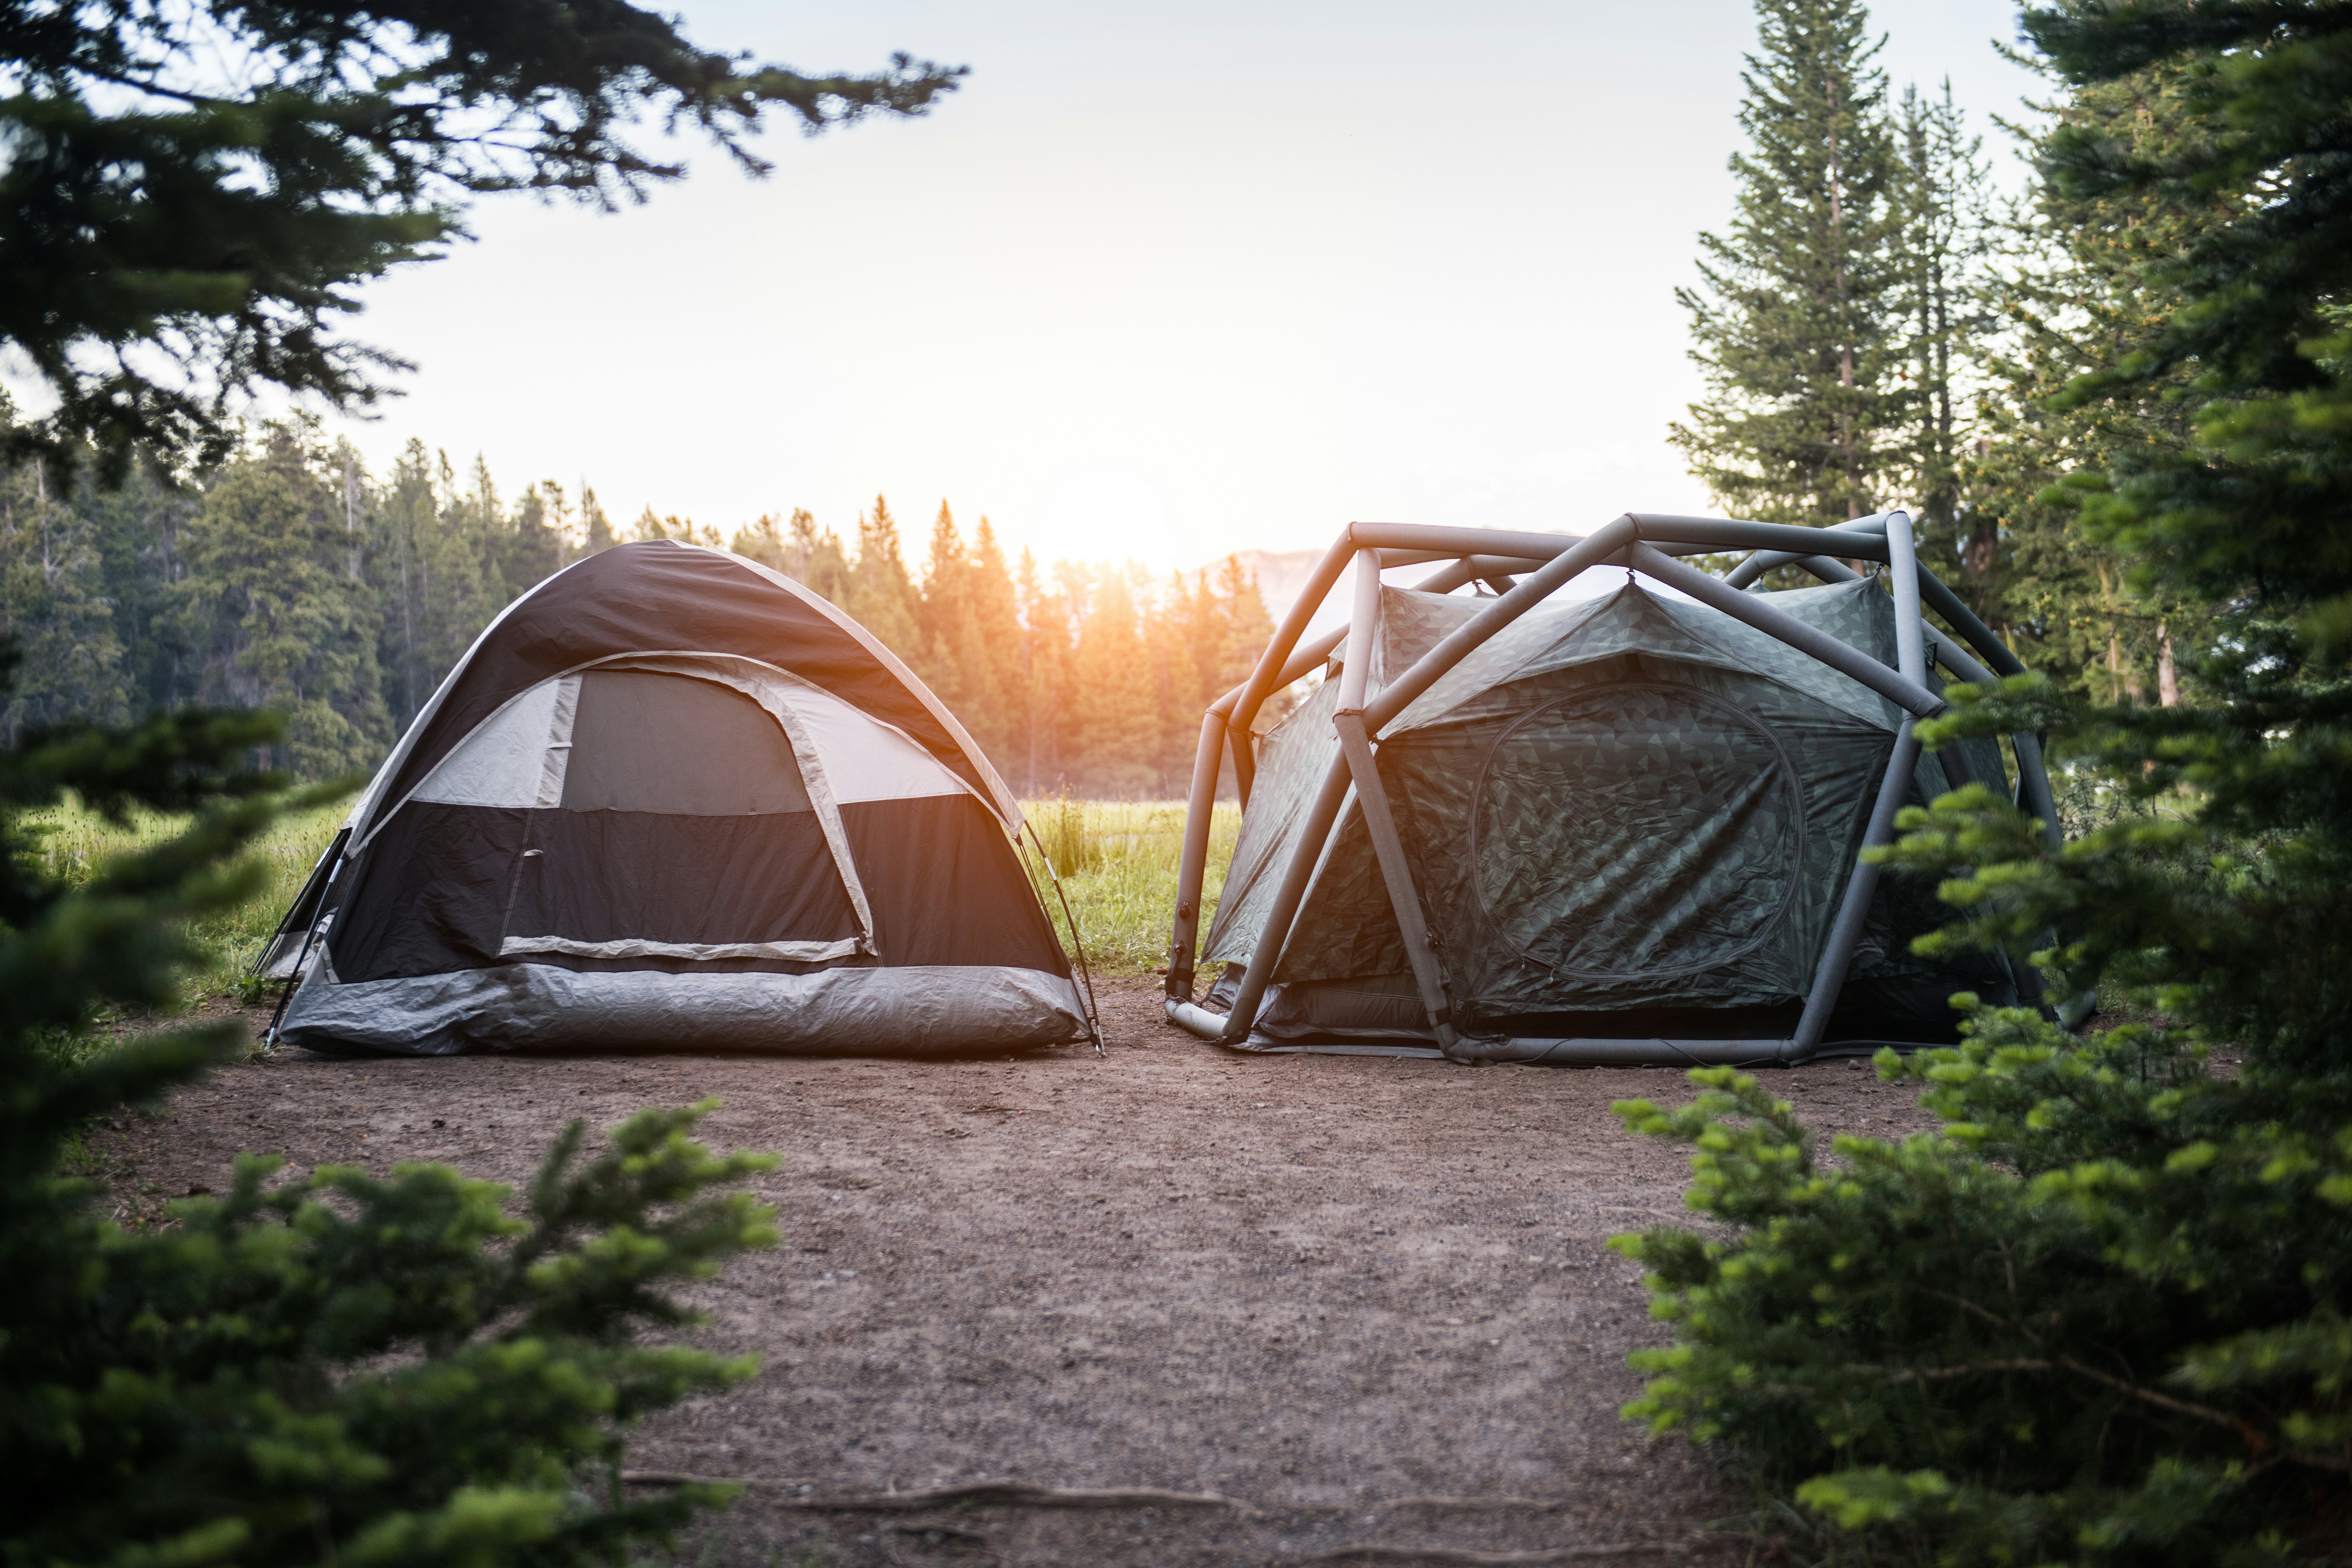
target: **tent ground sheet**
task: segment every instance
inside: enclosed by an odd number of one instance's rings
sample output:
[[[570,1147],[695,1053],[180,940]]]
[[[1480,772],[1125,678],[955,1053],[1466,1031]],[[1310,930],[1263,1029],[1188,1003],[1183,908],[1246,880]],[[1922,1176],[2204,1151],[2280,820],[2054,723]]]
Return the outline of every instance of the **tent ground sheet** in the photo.
[[[291,1049],[178,1090],[160,1116],[120,1115],[91,1149],[126,1221],[200,1186],[223,1191],[236,1151],[283,1152],[298,1167],[427,1159],[520,1185],[568,1118],[607,1128],[638,1107],[722,1097],[704,1139],[784,1156],[756,1189],[779,1209],[782,1246],[740,1259],[695,1295],[713,1320],[696,1339],[766,1363],[751,1384],[653,1419],[631,1443],[633,1468],[761,1481],[680,1552],[695,1564],[1213,1564],[1303,1562],[1365,1547],[1507,1552],[1653,1542],[1627,1560],[1738,1563],[1749,1542],[1706,1531],[1739,1513],[1747,1494],[1682,1438],[1652,1439],[1616,1414],[1639,1385],[1623,1357],[1667,1337],[1609,1235],[1683,1217],[1684,1152],[1623,1133],[1607,1106],[1631,1095],[1682,1102],[1693,1091],[1675,1071],[1488,1068],[1359,1057],[1247,1058],[1220,1051],[1162,1023],[1155,989],[1105,984],[1108,1058],[1081,1047],[944,1062],[646,1056],[335,1060]],[[1843,1060],[1769,1075],[1820,1131],[1896,1135],[1928,1124],[1911,1095]],[[992,1502],[834,1510],[810,1505],[1003,1479],[1042,1487],[1212,1492],[1244,1507],[1159,1502],[1067,1509]]]

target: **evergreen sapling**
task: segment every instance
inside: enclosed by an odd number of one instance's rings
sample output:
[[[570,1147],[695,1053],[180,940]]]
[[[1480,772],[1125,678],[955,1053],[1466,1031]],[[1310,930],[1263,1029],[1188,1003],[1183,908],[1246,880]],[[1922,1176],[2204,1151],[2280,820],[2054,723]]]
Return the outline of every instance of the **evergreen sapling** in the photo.
[[[693,1321],[670,1289],[772,1238],[771,1211],[725,1186],[773,1163],[761,1155],[712,1156],[688,1136],[709,1105],[640,1112],[593,1152],[578,1122],[557,1141],[515,1215],[504,1190],[434,1164],[400,1164],[387,1176],[326,1165],[289,1180],[278,1161],[242,1156],[227,1195],[177,1204],[164,1226],[128,1232],[100,1217],[89,1184],[57,1173],[66,1146],[89,1121],[201,1075],[243,1045],[233,1022],[170,1029],[99,1047],[88,1036],[100,1007],[160,1005],[201,957],[184,934],[186,921],[251,898],[260,871],[241,855],[288,799],[238,760],[278,738],[275,718],[185,709],[131,729],[29,730],[0,757],[0,1562],[23,1565],[610,1564],[725,1499],[723,1487],[625,1498],[617,1482],[624,1429],[637,1416],[751,1375],[751,1361],[635,1342],[636,1330]],[[46,872],[24,815],[70,794],[110,816],[139,809],[194,814],[184,832],[68,887]]]

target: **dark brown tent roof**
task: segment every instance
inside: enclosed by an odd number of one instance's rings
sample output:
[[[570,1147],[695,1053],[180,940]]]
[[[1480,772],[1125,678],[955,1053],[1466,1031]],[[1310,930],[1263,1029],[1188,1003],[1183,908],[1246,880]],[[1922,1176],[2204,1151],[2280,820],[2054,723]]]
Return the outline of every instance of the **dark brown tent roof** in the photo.
[[[1009,828],[1022,820],[1009,792],[966,732],[899,660],[856,623],[803,586],[737,556],[669,540],[626,543],[586,558],[530,590],[484,634],[452,682],[421,720],[391,776],[375,791],[355,835],[363,839],[379,815],[402,801],[468,732],[507,701],[541,681],[620,654],[654,650],[734,655],[761,661],[807,679],[904,732],[990,802]]]

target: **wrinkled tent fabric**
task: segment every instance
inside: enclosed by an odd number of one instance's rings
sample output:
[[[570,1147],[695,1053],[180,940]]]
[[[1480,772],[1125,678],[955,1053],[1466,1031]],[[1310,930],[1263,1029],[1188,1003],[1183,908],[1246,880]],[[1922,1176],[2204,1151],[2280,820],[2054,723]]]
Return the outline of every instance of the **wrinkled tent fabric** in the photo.
[[[724,1049],[907,1055],[1055,1044],[1085,1036],[1084,1008],[1063,951],[1009,839],[1022,820],[1008,791],[936,697],[863,630],[808,591],[754,563],[711,550],[658,541],[613,548],[560,573],[524,596],[478,638],[379,773],[261,962],[262,973],[298,980],[278,1037],[313,1049],[421,1054],[562,1048]]]
[[[1541,604],[1469,655],[1385,725],[1376,761],[1465,1033],[1601,1038],[1764,1038],[1788,1036],[1801,1010],[1905,714],[1870,689],[1719,611],[1629,583],[1600,598]],[[1426,1047],[1433,1041],[1370,836],[1351,797],[1313,876],[1251,1033],[1259,1048]],[[1223,1010],[1264,929],[1328,759],[1340,681],[1331,678],[1259,741],[1256,779],[1202,956],[1230,966],[1205,1003]],[[1931,890],[1907,879],[1883,879],[1826,1043],[1928,1043],[1955,1038],[1950,994],[1971,989],[1990,1005],[2015,1005],[2022,989],[2003,955],[1935,964],[1910,952],[1910,939],[1946,921]],[[1367,700],[1481,607],[1478,601],[1383,587]],[[1895,657],[1894,605],[1874,581],[1771,593],[1770,604],[1886,664]],[[2002,786],[1998,743],[1975,740],[1921,758],[1909,794],[1916,805],[1971,779]]]

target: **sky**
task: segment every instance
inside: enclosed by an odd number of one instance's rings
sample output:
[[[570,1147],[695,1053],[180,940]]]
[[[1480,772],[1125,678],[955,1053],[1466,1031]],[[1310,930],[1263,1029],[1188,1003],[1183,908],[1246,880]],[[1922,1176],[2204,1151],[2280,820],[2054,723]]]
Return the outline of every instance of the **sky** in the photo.
[[[372,286],[353,332],[418,364],[374,420],[340,423],[379,471],[413,436],[465,467],[479,452],[504,487],[586,481],[619,523],[646,508],[721,529],[802,506],[844,533],[884,494],[916,560],[940,502],[1046,559],[1134,559],[1158,569],[1194,567],[1234,550],[1318,548],[1351,519],[1581,531],[1625,510],[1710,511],[1665,435],[1700,387],[1674,288],[1694,281],[1695,235],[1728,221],[1741,56],[1755,44],[1751,8],[1738,0],[1188,1],[971,0],[688,0],[678,8],[698,42],[814,71],[876,69],[896,50],[972,68],[965,86],[927,117],[762,141],[776,173],[751,181],[706,148],[689,179],[617,216],[509,197],[474,209],[475,242]],[[1993,0],[1885,0],[1874,9],[1894,87],[1946,79],[1991,146],[2035,81],[1993,48],[2014,35],[2014,6]]]

